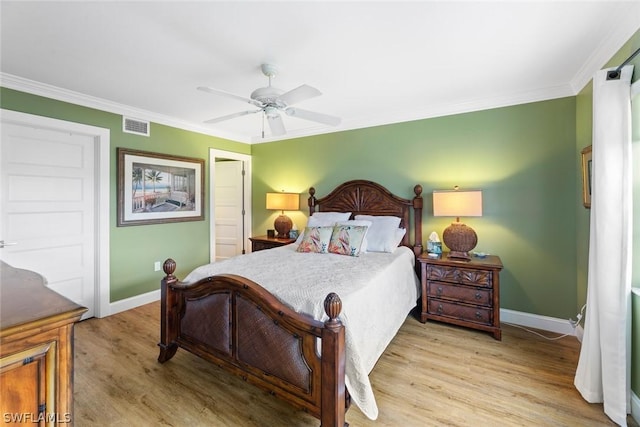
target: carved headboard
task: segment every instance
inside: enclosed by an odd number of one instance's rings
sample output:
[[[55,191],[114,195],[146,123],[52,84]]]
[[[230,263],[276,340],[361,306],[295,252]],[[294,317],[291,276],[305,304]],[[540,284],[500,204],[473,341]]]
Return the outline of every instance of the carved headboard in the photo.
[[[383,186],[374,182],[365,180],[353,180],[341,184],[327,195],[320,198],[315,197],[315,188],[311,187],[309,191],[308,205],[310,215],[317,211],[352,212],[352,218],[356,215],[396,216],[401,218],[400,227],[408,228],[401,244],[413,248],[416,254],[422,253],[422,188],[419,184],[414,187],[415,198],[411,199],[404,199],[393,194]],[[410,242],[410,217],[411,207],[414,211],[414,246]]]

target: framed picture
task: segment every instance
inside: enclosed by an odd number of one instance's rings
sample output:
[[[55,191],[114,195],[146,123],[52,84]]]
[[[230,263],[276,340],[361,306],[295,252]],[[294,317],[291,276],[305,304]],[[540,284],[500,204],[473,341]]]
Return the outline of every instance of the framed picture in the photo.
[[[582,184],[583,204],[585,208],[590,208],[591,204],[592,184],[592,145],[586,147],[581,151],[582,163]]]
[[[118,148],[118,201],[117,226],[126,226],[204,220],[203,204],[204,200],[204,160],[185,157]]]

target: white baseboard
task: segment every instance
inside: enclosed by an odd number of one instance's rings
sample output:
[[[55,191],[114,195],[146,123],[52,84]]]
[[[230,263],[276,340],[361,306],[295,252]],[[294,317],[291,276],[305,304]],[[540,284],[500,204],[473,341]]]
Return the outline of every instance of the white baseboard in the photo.
[[[115,314],[144,305],[149,303],[154,302],[159,300],[161,294],[159,289],[154,291],[121,300],[109,304],[109,315]]]
[[[500,309],[500,318],[502,322],[515,324],[526,327],[548,331],[560,334],[576,335],[576,331],[570,324],[568,319],[562,319],[522,312],[515,311],[507,309]]]
[[[567,319],[561,319],[506,309],[500,309],[501,321],[531,328],[562,334],[577,335],[579,340],[581,338],[582,326],[579,324],[575,331]],[[160,289],[111,303],[109,315],[114,314],[156,301],[160,300]]]

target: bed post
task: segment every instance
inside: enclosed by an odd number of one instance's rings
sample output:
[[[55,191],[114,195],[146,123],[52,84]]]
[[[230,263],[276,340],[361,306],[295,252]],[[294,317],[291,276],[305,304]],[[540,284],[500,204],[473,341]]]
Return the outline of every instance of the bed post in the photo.
[[[345,421],[346,406],[345,385],[345,329],[338,317],[342,308],[342,303],[338,295],[331,292],[325,299],[324,304],[325,311],[329,318],[325,323],[322,333],[322,351],[321,360],[322,366],[321,403],[321,427],[338,427],[349,426]]]
[[[415,233],[414,248],[414,252],[417,256],[421,254],[423,249],[422,242],[422,219],[423,199],[421,195],[423,188],[419,185],[414,186],[414,192],[416,196],[413,198],[414,218],[414,227]]]
[[[166,275],[161,282],[161,323],[160,342],[158,345],[160,348],[160,353],[157,360],[161,363],[166,362],[174,356],[178,347],[174,340],[177,338],[177,313],[174,311],[177,304],[177,293],[168,287],[178,280],[173,274],[176,268],[176,262],[172,259],[167,259],[163,265],[163,269]]]
[[[310,187],[309,192],[310,195],[308,199],[309,213],[310,217],[315,211],[316,201],[315,195],[315,191],[316,191],[314,187]]]

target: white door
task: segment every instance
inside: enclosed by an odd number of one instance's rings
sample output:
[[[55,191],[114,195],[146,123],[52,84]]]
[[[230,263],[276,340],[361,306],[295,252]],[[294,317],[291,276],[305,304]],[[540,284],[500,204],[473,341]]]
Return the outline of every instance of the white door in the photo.
[[[243,162],[238,160],[218,160],[215,164],[215,182],[214,189],[215,209],[214,213],[215,221],[215,261],[226,259],[244,253],[243,243],[246,232],[243,228],[244,210],[243,204],[244,184],[244,173]]]
[[[210,169],[209,174],[211,186],[209,201],[210,205],[210,263],[249,251],[249,239],[251,228],[251,166],[252,160],[250,155],[214,149],[210,149],[209,154]],[[228,161],[234,161],[235,166],[227,165]],[[218,174],[218,168],[223,169],[222,174]],[[221,190],[218,195],[218,186]]]
[[[64,131],[3,122],[0,149],[0,240],[14,244],[0,249],[0,258],[15,267],[32,270],[44,276],[52,289],[89,309],[84,318],[93,316],[95,308],[96,256],[95,252],[96,184],[94,174],[96,168],[95,145],[94,137],[84,134],[69,133]]]

